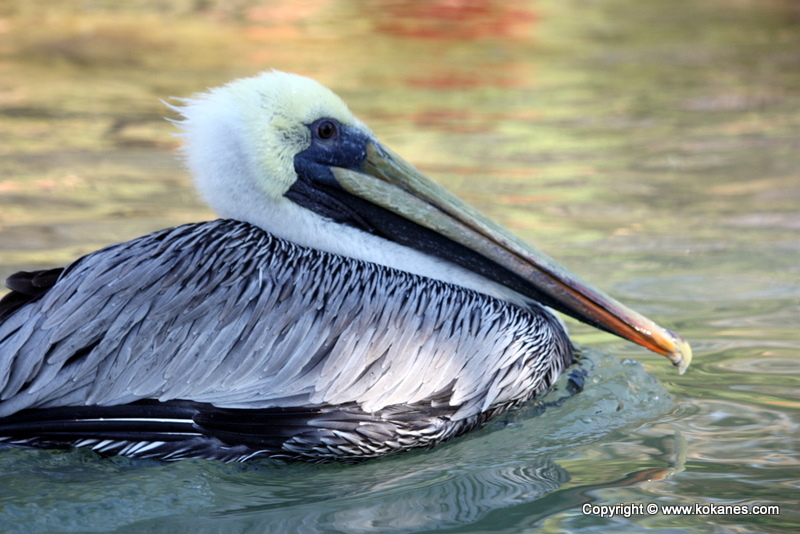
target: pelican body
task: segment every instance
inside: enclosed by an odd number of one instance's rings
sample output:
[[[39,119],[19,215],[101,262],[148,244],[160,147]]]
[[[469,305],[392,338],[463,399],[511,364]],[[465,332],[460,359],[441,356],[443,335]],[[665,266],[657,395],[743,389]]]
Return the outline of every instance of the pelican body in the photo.
[[[86,255],[65,268],[11,275],[5,283],[12,290],[0,302],[0,442],[39,447],[89,447],[101,453],[163,459],[200,458],[234,461],[263,457],[317,461],[354,461],[418,447],[429,447],[468,431],[514,406],[545,393],[573,360],[574,349],[554,309],[667,356],[683,373],[692,357],[685,340],[611,299],[434,183],[379,142],[335,94],[308,78],[273,71],[235,82],[182,102],[184,157],[201,194],[223,219],[166,229]]]

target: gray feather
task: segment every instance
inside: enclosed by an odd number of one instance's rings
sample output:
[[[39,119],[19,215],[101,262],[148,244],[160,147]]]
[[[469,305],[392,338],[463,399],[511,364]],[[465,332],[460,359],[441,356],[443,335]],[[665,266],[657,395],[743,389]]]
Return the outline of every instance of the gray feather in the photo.
[[[140,399],[189,400],[232,409],[265,409],[277,407],[355,405],[368,414],[403,405],[448,407],[450,419],[463,422],[459,428],[475,426],[485,412],[499,409],[542,392],[571,359],[571,346],[555,317],[535,304],[526,309],[458,287],[387,268],[292,245],[245,223],[221,220],[169,229],[99,251],[76,261],[41,299],[23,306],[0,325],[0,418],[26,408],[72,405],[115,405]],[[285,450],[312,448],[323,455],[350,454],[360,446],[375,451],[403,447],[395,426],[385,428],[374,421],[358,430],[367,445],[332,422],[323,438],[294,437]],[[455,430],[433,430],[434,416],[419,432],[434,441]],[[117,444],[132,451],[151,448]]]

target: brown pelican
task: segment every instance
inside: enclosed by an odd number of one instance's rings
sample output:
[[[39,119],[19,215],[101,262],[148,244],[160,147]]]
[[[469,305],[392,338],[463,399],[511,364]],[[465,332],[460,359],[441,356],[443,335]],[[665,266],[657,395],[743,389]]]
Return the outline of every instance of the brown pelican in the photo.
[[[682,371],[690,364],[691,350],[683,339],[601,293],[433,182],[381,144],[332,92],[306,77],[270,71],[253,78],[239,80],[182,102],[181,110],[186,162],[203,197],[224,219],[163,230],[89,254],[62,269],[12,275],[5,283],[12,291],[0,303],[0,436],[4,442],[42,447],[90,447],[102,453],[168,459],[195,457],[230,461],[266,457],[323,461],[368,458],[417,447],[428,447],[468,431],[521,402],[543,394],[573,359],[573,348],[554,309],[667,356]]]

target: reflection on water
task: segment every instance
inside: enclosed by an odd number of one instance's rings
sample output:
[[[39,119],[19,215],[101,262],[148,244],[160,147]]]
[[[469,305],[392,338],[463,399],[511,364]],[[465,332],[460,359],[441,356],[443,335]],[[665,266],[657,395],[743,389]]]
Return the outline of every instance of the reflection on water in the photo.
[[[198,201],[172,153],[178,145],[161,99],[186,95],[271,67],[307,74],[337,91],[384,142],[450,189],[605,290],[690,338],[697,356],[687,375],[680,376],[659,357],[585,326],[570,325],[576,340],[606,353],[589,355],[595,366],[585,392],[535,417],[535,406],[445,447],[354,466],[221,465],[207,462],[155,463],[100,459],[87,452],[0,450],[0,515],[20,531],[73,530],[269,531],[274,525],[299,531],[450,531],[607,530],[611,520],[580,514],[580,505],[632,502],[781,504],[781,516],[651,516],[613,519],[628,532],[653,528],[706,531],[792,531],[800,526],[794,495],[800,483],[798,441],[800,321],[800,12],[794,0],[637,2],[630,0],[435,1],[355,0],[61,3],[21,0],[0,7],[0,274],[64,264],[104,245],[172,225],[214,217]],[[644,361],[647,372],[607,355]]]

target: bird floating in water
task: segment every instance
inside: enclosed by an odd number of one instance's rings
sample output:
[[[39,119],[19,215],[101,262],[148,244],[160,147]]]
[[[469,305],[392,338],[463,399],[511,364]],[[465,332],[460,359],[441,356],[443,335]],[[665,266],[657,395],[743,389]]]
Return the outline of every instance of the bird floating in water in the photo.
[[[543,395],[573,360],[573,348],[554,309],[666,356],[683,372],[691,361],[691,349],[683,339],[596,290],[423,175],[383,145],[332,92],[310,79],[278,71],[236,81],[182,102],[184,157],[202,196],[223,219],[166,229],[94,252],[61,269],[13,275],[5,282],[11,291],[0,302],[0,441],[36,447],[89,447],[101,453],[164,459],[201,458],[235,461],[266,457],[315,461],[352,461],[435,444],[462,434],[526,400]]]

